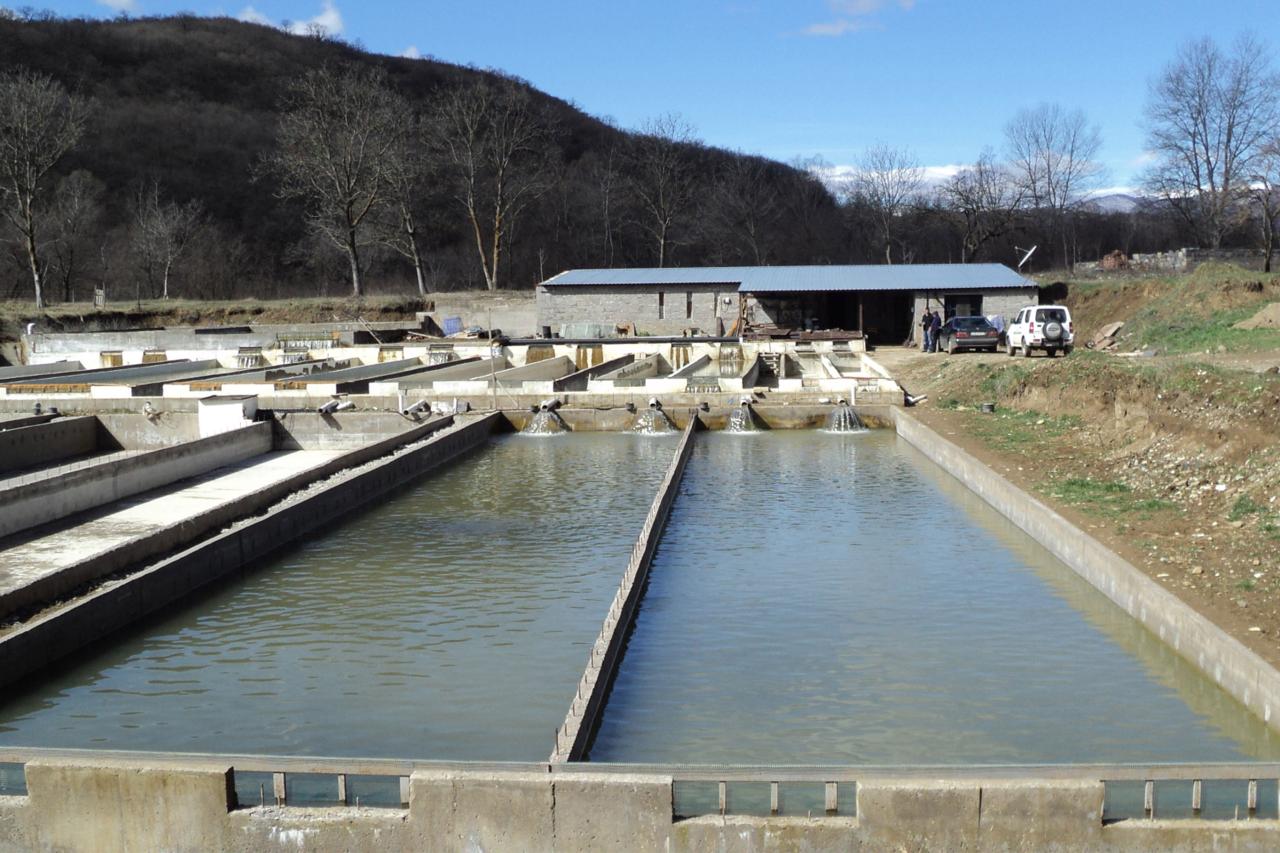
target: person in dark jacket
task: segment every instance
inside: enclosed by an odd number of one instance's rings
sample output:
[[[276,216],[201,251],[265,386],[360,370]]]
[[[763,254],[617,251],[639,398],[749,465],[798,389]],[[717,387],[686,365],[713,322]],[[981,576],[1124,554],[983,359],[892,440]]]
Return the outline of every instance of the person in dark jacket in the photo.
[[[942,323],[939,313],[935,309],[932,314],[930,326],[930,352],[937,352],[938,344],[938,339]]]
[[[930,345],[930,332],[932,321],[931,316],[927,308],[922,313],[920,322],[921,332],[921,345],[922,351],[928,352]]]

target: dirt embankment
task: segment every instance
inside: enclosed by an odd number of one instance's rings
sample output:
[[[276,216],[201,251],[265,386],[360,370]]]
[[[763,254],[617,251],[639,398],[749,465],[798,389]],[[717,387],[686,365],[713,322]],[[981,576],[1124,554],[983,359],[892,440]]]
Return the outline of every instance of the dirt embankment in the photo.
[[[30,322],[39,330],[76,332],[188,326],[200,327],[259,324],[280,324],[364,320],[370,322],[412,319],[416,312],[433,310],[432,299],[380,297],[363,299],[302,299],[219,301],[157,300],[115,305],[99,310],[87,303],[60,304],[38,312],[32,303],[0,303],[0,341],[16,340]]]
[[[1280,409],[1280,375],[1232,369],[1189,356],[1134,360],[1080,349],[1068,358],[1009,358],[1005,356],[897,354],[895,373],[912,394],[929,394],[929,400],[917,410],[922,418],[1067,515],[1272,662],[1280,666]],[[1152,311],[1145,281],[1128,294],[1111,287],[1079,303],[1077,333]],[[1196,283],[1221,293],[1224,302],[1257,302],[1257,291]],[[1200,322],[1216,329],[1224,327],[1220,314],[1209,311]],[[1280,351],[1257,349],[1252,354],[1280,361]],[[995,415],[978,411],[983,402],[996,402]],[[1155,326],[1140,320],[1139,332]],[[1238,303],[1226,312],[1240,313]]]
[[[1280,330],[1274,326],[1247,322],[1272,303],[1280,302],[1280,277],[1224,264],[1204,264],[1189,275],[1122,279],[1102,282],[1073,282],[1066,285],[1069,294],[1064,302],[1072,309],[1081,343],[1092,338],[1097,331],[1115,320],[1126,323],[1118,338],[1120,352],[1153,349],[1162,355],[1185,354],[1216,356],[1280,350]]]

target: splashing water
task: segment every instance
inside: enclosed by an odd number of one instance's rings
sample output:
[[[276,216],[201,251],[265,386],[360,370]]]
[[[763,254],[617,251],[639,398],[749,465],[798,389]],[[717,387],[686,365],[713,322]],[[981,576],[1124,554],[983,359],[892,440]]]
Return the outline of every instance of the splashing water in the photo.
[[[846,403],[842,403],[834,408],[828,416],[823,431],[835,433],[863,432],[867,429],[862,423],[852,406]]]
[[[551,436],[563,434],[567,431],[567,426],[559,415],[553,410],[541,410],[535,413],[527,425],[521,430],[521,434],[533,436]]]
[[[670,419],[660,408],[648,408],[639,411],[631,427],[631,431],[638,434],[651,435],[658,435],[672,433],[675,429]]]
[[[725,431],[729,433],[754,433],[759,431],[751,408],[747,405],[741,405],[734,408],[730,413]]]

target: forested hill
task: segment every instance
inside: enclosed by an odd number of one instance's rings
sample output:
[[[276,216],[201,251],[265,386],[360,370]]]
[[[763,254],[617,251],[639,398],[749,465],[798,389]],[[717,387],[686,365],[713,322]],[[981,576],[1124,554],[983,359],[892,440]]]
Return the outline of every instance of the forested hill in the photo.
[[[393,88],[426,114],[445,92],[492,73],[425,59],[412,60],[372,54],[333,39],[292,35],[276,29],[224,18],[182,17],[128,20],[0,19],[0,71],[23,66],[49,75],[93,102],[84,140],[59,165],[54,184],[76,171],[93,189],[90,217],[49,253],[51,299],[86,298],[89,288],[104,285],[118,296],[148,295],[155,282],[138,258],[134,210],[139,188],[157,182],[163,199],[181,204],[196,199],[205,210],[205,225],[174,272],[174,294],[187,297],[342,293],[347,278],[342,255],[308,233],[300,204],[278,198],[275,178],[259,166],[276,144],[277,113],[290,83],[309,70],[328,65],[381,66]],[[515,222],[503,268],[503,287],[529,287],[542,277],[568,267],[656,263],[655,241],[631,184],[637,164],[626,156],[635,138],[553,96],[531,91],[555,125],[546,191]],[[693,145],[680,146],[690,167],[691,203],[674,214],[667,263],[792,263],[843,260],[848,247],[837,205],[818,181],[789,166]],[[419,198],[425,264],[433,288],[483,287],[478,255],[463,209],[443,185]],[[369,251],[368,289],[374,293],[411,289],[412,269],[392,251]],[[0,296],[22,295],[31,282],[16,247],[0,278]],[[766,190],[768,199],[751,201],[755,212],[740,210],[744,197]]]

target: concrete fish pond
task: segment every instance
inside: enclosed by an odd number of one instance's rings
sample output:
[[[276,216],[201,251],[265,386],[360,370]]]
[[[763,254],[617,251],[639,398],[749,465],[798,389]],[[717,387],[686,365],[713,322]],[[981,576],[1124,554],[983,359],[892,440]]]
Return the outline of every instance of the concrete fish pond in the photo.
[[[1280,737],[1035,543],[887,429],[833,434],[816,430],[757,430],[753,442],[712,431],[698,438],[672,504],[589,754],[592,761],[841,764],[1150,762],[1280,758]],[[538,760],[561,719],[633,541],[670,459],[673,446],[628,433],[564,432],[554,408],[542,407],[534,431],[560,434],[552,443],[504,436],[200,598],[127,632],[12,695],[0,708],[0,744],[503,761]],[[677,431],[660,407],[638,409],[635,432]],[[857,420],[849,407],[839,407],[831,419]],[[752,412],[743,402],[736,430]]]
[[[1081,533],[897,408],[826,403],[772,407],[745,393],[714,410],[651,401],[605,410],[560,407],[554,398],[512,413],[432,417],[417,424],[349,460],[329,421],[369,442],[379,427],[341,411],[278,419],[272,428],[326,478],[172,555],[157,544],[136,576],[114,566],[99,586],[75,587],[43,611],[15,607],[0,637],[0,658],[14,671],[0,709],[0,811],[45,822],[59,791],[155,778],[174,804],[188,803],[166,774],[207,774],[210,847],[270,849],[296,806],[408,808],[408,821],[350,809],[356,849],[450,846],[465,834],[494,847],[700,849],[731,832],[770,832],[779,819],[806,845],[891,845],[915,818],[900,798],[928,800],[941,847],[991,803],[1032,801],[1080,846],[1159,847],[1157,816],[1246,817],[1266,830],[1239,849],[1265,849],[1279,827],[1280,735],[1270,711],[1276,674],[1169,602]],[[530,798],[506,834],[470,824],[473,797],[510,798]],[[98,632],[23,666],[59,618]],[[86,522],[77,515],[41,522],[8,542],[31,549]],[[199,553],[226,540],[239,550],[198,585]],[[101,599],[152,603],[102,628]],[[272,447],[260,422],[226,440]],[[90,484],[104,462],[93,457],[67,472]],[[585,820],[581,844],[549,842],[541,826],[556,837]],[[44,472],[11,478],[14,489],[40,486]],[[171,489],[214,488],[178,479]]]

